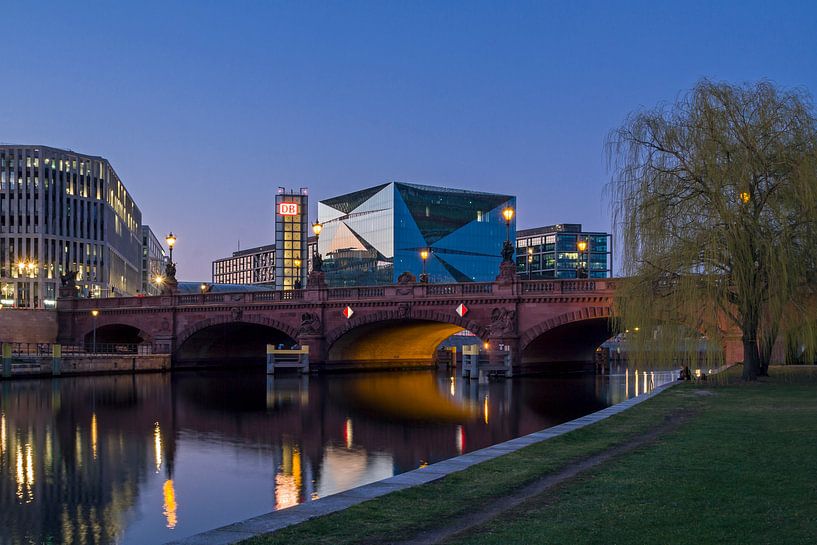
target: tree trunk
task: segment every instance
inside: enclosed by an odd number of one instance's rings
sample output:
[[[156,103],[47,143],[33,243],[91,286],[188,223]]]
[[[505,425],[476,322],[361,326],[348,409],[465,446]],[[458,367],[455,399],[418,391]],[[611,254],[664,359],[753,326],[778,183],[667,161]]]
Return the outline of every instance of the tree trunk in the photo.
[[[768,370],[772,353],[776,339],[770,336],[762,339],[758,355],[759,356],[758,375],[761,376],[768,377]]]
[[[755,338],[749,338],[745,335],[743,338],[744,358],[744,365],[742,379],[749,381],[756,380],[759,373],[759,358],[757,342]]]

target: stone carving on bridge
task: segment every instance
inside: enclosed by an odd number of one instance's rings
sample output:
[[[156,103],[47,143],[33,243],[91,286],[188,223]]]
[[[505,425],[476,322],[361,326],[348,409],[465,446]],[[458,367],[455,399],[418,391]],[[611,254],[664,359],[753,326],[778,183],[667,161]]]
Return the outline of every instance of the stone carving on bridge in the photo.
[[[162,333],[168,333],[171,331],[170,324],[167,318],[163,318],[160,324],[159,331]]]
[[[416,282],[416,278],[411,272],[405,271],[398,276],[397,283],[399,287],[395,290],[398,295],[409,295],[413,293],[413,289],[412,285]]]
[[[69,269],[65,273],[60,275],[61,287],[68,287],[75,288],[76,284],[76,273]]]
[[[232,321],[239,321],[242,319],[243,313],[242,309],[241,309],[237,307],[233,307],[230,312]]]
[[[495,337],[509,336],[514,335],[516,331],[515,322],[515,311],[506,309],[494,308],[492,312],[492,321],[488,328],[490,336]]]
[[[322,332],[322,323],[317,314],[308,312],[302,314],[301,321],[298,333],[300,335],[320,335]]]
[[[402,319],[409,318],[411,313],[411,304],[406,302],[398,304],[398,318]]]

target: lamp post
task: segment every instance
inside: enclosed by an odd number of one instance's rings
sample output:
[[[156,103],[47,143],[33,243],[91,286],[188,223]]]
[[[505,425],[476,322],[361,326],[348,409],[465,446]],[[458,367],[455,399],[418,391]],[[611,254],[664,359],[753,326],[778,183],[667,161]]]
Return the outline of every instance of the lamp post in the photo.
[[[294,259],[293,262],[296,271],[295,280],[293,284],[293,289],[301,289],[301,263],[302,263],[300,259]]]
[[[319,240],[319,236],[322,230],[322,224],[317,221],[315,221],[312,226],[312,229],[316,239],[315,244],[315,248],[313,256],[313,272],[322,272],[322,259],[321,261],[318,245]]]
[[[587,248],[587,240],[579,240],[577,243],[577,247],[579,254],[579,260],[577,266],[577,278],[586,278],[587,272],[585,268],[584,263],[585,252]]]
[[[504,218],[506,223],[506,238],[502,252],[503,262],[511,262],[513,257],[514,248],[510,240],[510,227],[511,221],[514,215],[514,209],[508,205],[502,212]]]
[[[172,265],[173,263],[173,249],[175,245],[177,239],[174,234],[170,232],[165,239],[169,249],[169,260]]]
[[[92,353],[96,353],[96,336],[97,322],[97,318],[99,314],[99,310],[94,308],[91,312],[93,323],[92,346]]]
[[[428,249],[425,249],[420,252],[422,263],[422,273],[420,277],[420,283],[428,283],[428,276],[426,272],[426,262],[429,255]]]
[[[527,269],[528,275],[528,279],[529,281],[532,277],[532,272],[533,252],[533,248],[529,247],[527,252],[528,254],[528,265]]]

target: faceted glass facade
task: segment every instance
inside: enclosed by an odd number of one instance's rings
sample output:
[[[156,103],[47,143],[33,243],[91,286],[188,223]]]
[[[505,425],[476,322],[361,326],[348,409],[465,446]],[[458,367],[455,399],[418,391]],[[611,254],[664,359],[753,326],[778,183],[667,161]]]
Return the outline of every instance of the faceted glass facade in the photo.
[[[507,235],[507,227],[501,211],[508,205],[515,209],[515,198],[511,196],[394,182],[318,202],[318,212],[323,228],[319,241],[319,251],[323,256],[327,283],[331,286],[350,286],[394,283],[402,272],[410,272],[418,278],[423,271],[422,250],[429,252],[424,268],[431,283],[488,281],[494,280],[498,273],[503,243]],[[515,223],[512,219],[509,232],[512,240],[515,232]]]
[[[560,224],[537,228],[517,231],[516,241],[517,271],[520,276],[533,279],[544,278],[605,278],[611,275],[612,252],[611,237],[608,233],[594,232],[584,232],[580,224]],[[587,244],[584,252],[579,251],[578,244],[581,240]]]

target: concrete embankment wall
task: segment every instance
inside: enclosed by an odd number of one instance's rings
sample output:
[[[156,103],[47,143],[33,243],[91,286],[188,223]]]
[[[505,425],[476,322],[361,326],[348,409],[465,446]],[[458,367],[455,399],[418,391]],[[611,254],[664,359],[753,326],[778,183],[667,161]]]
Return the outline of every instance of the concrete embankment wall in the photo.
[[[164,354],[157,355],[127,355],[67,356],[62,358],[60,364],[60,375],[97,374],[153,372],[170,370],[170,355]],[[12,357],[12,373],[11,378],[52,375],[52,357]]]
[[[52,310],[12,309],[0,309],[0,341],[20,343],[56,343],[58,329],[57,322],[57,312]]]

